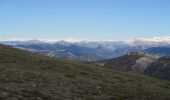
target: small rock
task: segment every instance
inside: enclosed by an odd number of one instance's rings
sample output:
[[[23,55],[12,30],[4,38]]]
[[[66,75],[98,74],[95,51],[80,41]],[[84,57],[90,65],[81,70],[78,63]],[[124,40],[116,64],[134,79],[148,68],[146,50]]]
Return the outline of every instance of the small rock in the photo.
[[[0,97],[8,97],[9,94],[6,92],[0,92]]]

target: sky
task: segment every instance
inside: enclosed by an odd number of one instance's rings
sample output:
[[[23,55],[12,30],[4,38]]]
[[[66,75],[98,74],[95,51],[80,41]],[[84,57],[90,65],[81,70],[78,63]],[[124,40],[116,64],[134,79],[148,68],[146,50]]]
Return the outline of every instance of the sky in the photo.
[[[120,40],[134,38],[146,38],[166,36],[170,36],[170,0],[0,0],[0,38],[54,38],[63,39],[67,38],[93,40]]]

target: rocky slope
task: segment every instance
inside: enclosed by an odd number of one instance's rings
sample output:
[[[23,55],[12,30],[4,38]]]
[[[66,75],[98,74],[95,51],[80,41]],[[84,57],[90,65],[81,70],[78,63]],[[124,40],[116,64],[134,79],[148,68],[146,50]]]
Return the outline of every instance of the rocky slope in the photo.
[[[159,58],[149,55],[147,55],[143,52],[132,52],[128,53],[128,54],[117,58],[113,58],[108,60],[99,61],[97,62],[99,66],[101,61],[101,66],[103,63],[103,67],[104,66],[117,69],[117,68],[122,70],[133,71],[141,72],[142,73],[147,67],[148,66],[153,62],[154,62]]]
[[[154,77],[156,77],[161,79],[170,80],[170,57],[163,57],[159,59],[157,59],[159,60],[155,62],[150,65],[150,67],[143,73]]]
[[[160,57],[147,54],[143,52],[131,52],[126,55],[116,58],[115,58],[108,60],[103,61],[95,62],[95,64],[106,67],[114,69],[124,70],[125,71],[138,73],[152,76],[158,78],[168,80],[170,80],[170,57]]]

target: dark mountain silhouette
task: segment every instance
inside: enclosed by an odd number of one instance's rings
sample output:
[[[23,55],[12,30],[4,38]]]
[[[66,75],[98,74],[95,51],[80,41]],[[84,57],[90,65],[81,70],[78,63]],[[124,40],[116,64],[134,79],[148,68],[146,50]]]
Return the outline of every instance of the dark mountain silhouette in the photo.
[[[143,51],[149,54],[160,56],[162,57],[163,56],[170,56],[170,47],[151,47],[153,48],[149,48]]]

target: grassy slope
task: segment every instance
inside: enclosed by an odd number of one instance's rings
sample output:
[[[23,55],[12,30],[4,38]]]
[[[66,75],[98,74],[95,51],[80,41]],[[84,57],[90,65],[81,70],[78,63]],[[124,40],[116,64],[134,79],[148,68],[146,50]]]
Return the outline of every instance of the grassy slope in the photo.
[[[127,73],[118,71],[110,70],[105,68],[78,63],[65,61],[57,59],[50,58],[29,53],[8,47],[4,46],[0,46],[0,100],[12,99],[13,98],[20,98],[21,100],[26,99],[31,99],[35,100],[40,99],[50,100],[55,99],[74,99],[72,100],[79,99],[84,99],[88,100],[92,99],[121,99],[119,100],[126,99],[146,99],[150,100],[152,99],[157,100],[166,99],[170,99],[170,82],[157,80],[149,77],[132,74]]]

